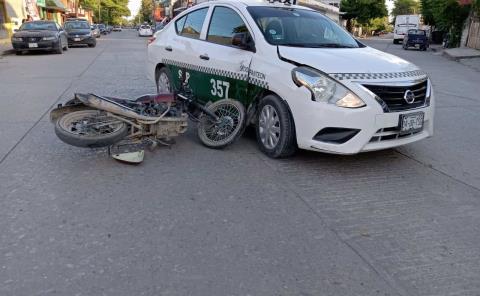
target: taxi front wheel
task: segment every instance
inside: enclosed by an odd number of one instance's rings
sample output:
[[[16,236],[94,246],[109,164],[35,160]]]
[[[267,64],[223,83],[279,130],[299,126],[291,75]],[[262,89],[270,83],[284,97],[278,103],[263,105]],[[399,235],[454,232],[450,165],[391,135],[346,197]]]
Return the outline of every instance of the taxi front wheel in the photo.
[[[295,153],[297,148],[296,141],[294,122],[286,103],[276,95],[268,95],[260,102],[257,115],[256,134],[259,147],[267,156],[274,158],[280,158],[287,157]]]

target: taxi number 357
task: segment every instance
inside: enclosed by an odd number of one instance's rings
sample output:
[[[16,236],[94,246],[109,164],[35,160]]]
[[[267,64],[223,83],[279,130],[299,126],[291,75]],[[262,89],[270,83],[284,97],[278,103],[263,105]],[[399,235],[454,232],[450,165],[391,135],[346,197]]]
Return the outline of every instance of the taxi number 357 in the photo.
[[[212,87],[211,89],[211,93],[213,96],[217,96],[221,98],[225,98],[228,99],[229,97],[230,82],[220,80],[216,80],[212,78],[210,81]],[[185,81],[184,82],[188,84],[189,82],[190,77],[190,73],[189,72],[185,72],[185,76],[183,76],[184,74],[182,70],[178,70],[178,75],[179,79],[184,79]]]
[[[211,79],[210,82],[212,87],[211,89],[211,93],[213,96],[217,96],[221,98],[229,98],[229,93],[230,83],[226,81]]]

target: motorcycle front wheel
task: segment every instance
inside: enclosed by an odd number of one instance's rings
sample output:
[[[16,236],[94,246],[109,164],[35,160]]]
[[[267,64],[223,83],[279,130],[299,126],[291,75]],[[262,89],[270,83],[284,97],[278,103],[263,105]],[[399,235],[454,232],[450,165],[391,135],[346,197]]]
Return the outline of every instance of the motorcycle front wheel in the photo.
[[[126,123],[114,117],[108,115],[106,112],[98,110],[83,110],[66,114],[57,120],[55,127],[55,133],[62,141],[72,146],[81,147],[94,148],[111,146],[126,137],[128,133],[128,127]]]
[[[220,119],[216,121],[209,116],[204,114],[200,117],[197,132],[202,143],[209,148],[221,149],[231,144],[240,136],[245,124],[245,109],[242,103],[235,100],[227,99],[224,99],[217,101],[207,107],[207,109],[214,113]]]

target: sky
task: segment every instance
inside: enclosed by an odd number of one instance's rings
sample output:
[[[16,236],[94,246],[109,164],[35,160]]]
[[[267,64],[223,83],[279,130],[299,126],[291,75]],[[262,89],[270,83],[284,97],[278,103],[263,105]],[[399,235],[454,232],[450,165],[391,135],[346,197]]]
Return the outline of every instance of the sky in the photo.
[[[134,17],[138,12],[139,8],[140,8],[141,0],[129,0],[128,7],[130,9],[131,15],[129,18],[130,19]]]

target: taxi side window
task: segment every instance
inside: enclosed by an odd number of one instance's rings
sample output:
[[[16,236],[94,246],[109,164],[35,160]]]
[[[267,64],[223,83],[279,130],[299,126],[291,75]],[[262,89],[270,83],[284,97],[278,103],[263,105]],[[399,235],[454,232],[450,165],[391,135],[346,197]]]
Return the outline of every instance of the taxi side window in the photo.
[[[217,44],[231,46],[234,35],[240,33],[248,33],[248,29],[240,16],[233,10],[227,7],[217,6],[215,8],[210,21],[210,24],[207,35],[207,41],[209,41]]]
[[[177,32],[182,36],[197,39],[199,39],[202,28],[206,15],[208,11],[208,7],[206,8],[199,9],[188,14],[176,22],[176,26]]]
[[[175,22],[175,26],[177,34],[180,34],[183,29],[187,16],[185,16],[183,17],[177,21]]]

